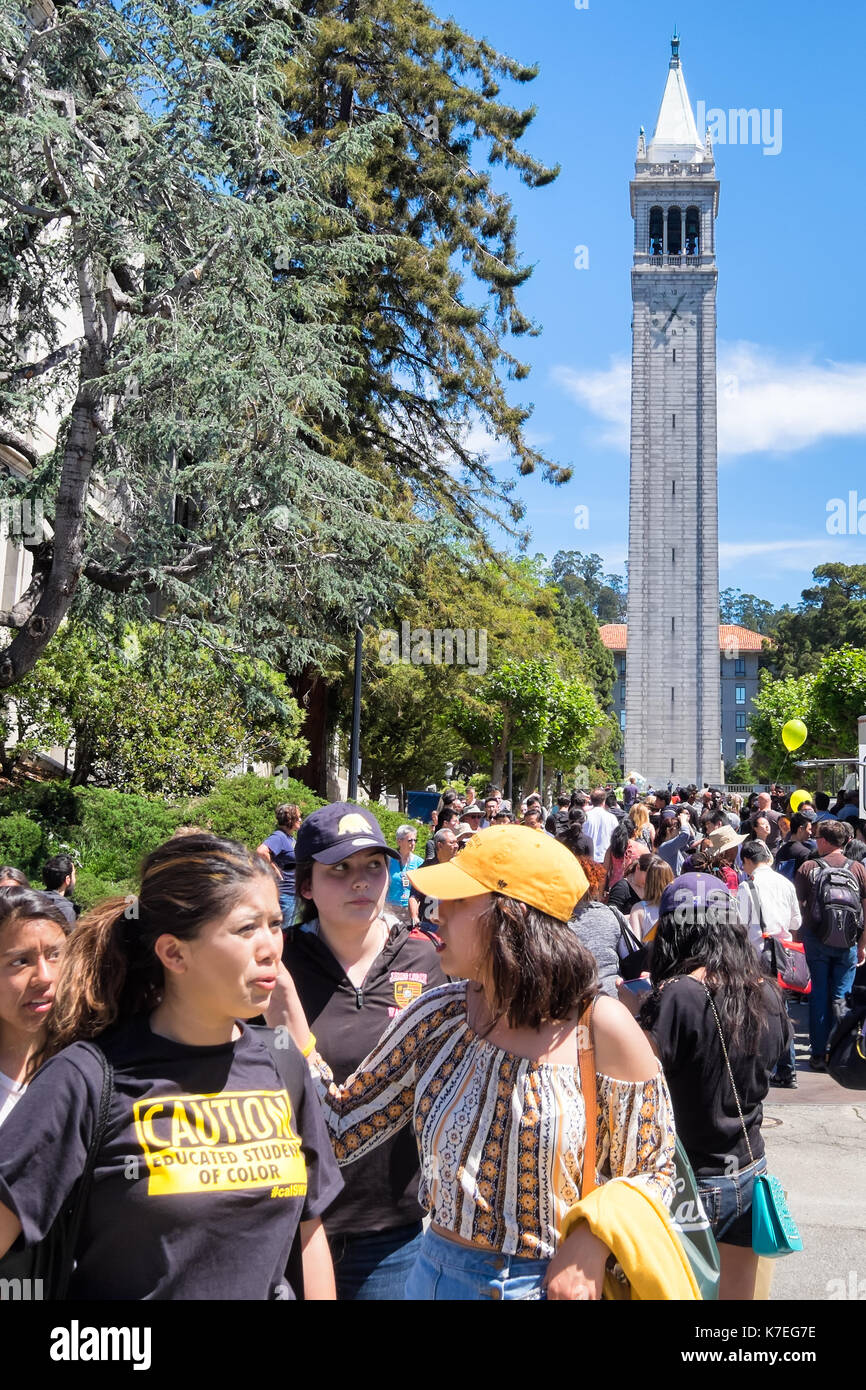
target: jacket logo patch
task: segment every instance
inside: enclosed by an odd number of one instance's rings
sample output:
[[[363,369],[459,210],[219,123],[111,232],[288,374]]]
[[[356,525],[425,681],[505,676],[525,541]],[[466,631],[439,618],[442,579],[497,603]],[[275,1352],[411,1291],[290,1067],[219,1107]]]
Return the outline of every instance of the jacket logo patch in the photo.
[[[427,982],[427,972],[407,972],[391,971],[388,980],[393,984],[395,1002],[400,1010],[404,1009],[415,999],[421,995],[423,987]]]

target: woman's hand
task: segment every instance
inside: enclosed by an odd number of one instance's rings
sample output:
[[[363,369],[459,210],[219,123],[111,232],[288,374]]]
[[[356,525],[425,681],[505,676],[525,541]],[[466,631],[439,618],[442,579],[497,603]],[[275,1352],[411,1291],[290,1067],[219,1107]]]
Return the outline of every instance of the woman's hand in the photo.
[[[603,1282],[606,1263],[611,1253],[607,1246],[592,1234],[588,1225],[582,1221],[560,1246],[548,1268],[544,1283],[548,1300],[601,1300]]]

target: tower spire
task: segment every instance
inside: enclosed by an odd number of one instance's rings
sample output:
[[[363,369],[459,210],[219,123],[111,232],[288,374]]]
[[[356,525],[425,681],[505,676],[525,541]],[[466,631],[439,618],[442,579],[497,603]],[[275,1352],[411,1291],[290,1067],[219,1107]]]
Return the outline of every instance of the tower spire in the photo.
[[[705,158],[705,146],[698,133],[679,56],[680,37],[676,28],[671,41],[671,55],[668,75],[654,133],[646,151],[649,162],[668,162],[674,159],[684,164],[702,162]]]

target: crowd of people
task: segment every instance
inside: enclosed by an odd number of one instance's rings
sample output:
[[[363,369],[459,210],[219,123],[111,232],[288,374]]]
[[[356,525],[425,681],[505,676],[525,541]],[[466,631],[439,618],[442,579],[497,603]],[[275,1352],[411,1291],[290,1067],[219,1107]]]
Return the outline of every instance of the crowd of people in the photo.
[[[679,1137],[720,1252],[719,1298],[754,1298],[757,1270],[750,1216],[755,1181],[767,1170],[760,1124],[768,1087],[798,1085],[793,1036],[775,950],[800,951],[811,974],[809,1067],[822,1071],[830,1027],[866,958],[866,840],[857,795],[791,806],[778,788],[743,800],[706,786],[641,792],[633,775],[623,787],[565,791],[547,808],[538,792],[513,805],[496,789],[443,792],[421,857],[418,822],[400,824],[391,847],[370,808],[334,802],[304,818],[297,804],[277,807],[275,830],[255,850],[190,827],[146,857],[138,894],[101,903],[78,917],[72,901],[76,866],[62,855],[45,866],[41,892],[14,866],[0,868],[0,1256],[0,1273],[29,1272],[56,1225],[76,1213],[68,1296],[86,1299],[591,1299],[606,1296],[697,1298],[697,1282],[671,1216]]]

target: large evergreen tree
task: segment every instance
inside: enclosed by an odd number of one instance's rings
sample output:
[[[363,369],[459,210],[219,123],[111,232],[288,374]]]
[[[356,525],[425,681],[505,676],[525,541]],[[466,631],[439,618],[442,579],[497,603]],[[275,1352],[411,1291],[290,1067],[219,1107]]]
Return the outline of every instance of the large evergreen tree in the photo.
[[[92,0],[59,6],[0,0],[0,443],[19,460],[19,496],[44,507],[45,521],[19,537],[34,558],[31,587],[0,622],[14,634],[0,655],[0,688],[11,686],[32,668],[80,590],[99,623],[107,596],[146,612],[150,594],[160,593],[162,620],[294,665],[316,657],[352,624],[356,604],[370,585],[386,586],[405,527],[385,517],[377,485],[331,446],[334,431],[352,432],[345,391],[353,372],[365,379],[366,346],[345,319],[344,288],[383,261],[383,242],[334,201],[330,191],[355,177],[395,120],[378,116],[302,151],[285,135],[289,60],[305,71],[306,28],[287,6],[253,10],[242,0],[197,7],[182,0]],[[62,415],[55,449],[43,458],[34,440],[45,411]]]
[[[570,471],[553,465],[528,443],[524,429],[530,410],[508,401],[506,379],[523,379],[529,370],[511,351],[507,339],[536,332],[518,306],[517,291],[531,273],[519,260],[514,216],[508,197],[496,188],[487,165],[505,164],[533,188],[550,182],[557,174],[520,148],[534,109],[518,110],[499,99],[501,82],[528,83],[537,71],[495,51],[418,0],[298,0],[305,15],[318,22],[314,43],[287,72],[291,90],[286,102],[294,135],[316,150],[388,113],[399,121],[395,137],[334,184],[334,197],[353,214],[360,231],[391,236],[389,257],[346,285],[345,311],[362,336],[365,368],[350,386],[349,430],[337,423],[332,435],[339,452],[376,478],[389,480],[399,504],[426,512],[441,508],[469,527],[490,516],[518,521],[522,510],[468,438],[467,426],[479,425],[508,444],[523,474],[540,465],[553,482],[566,481]]]

